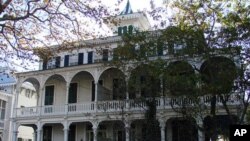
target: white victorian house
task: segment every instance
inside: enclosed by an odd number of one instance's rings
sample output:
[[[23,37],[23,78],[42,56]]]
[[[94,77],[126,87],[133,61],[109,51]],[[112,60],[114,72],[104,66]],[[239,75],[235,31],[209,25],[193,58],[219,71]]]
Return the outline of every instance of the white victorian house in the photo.
[[[112,60],[114,54],[113,49],[117,48],[118,44],[122,42],[121,35],[125,33],[133,34],[134,30],[143,31],[150,31],[151,27],[145,14],[140,12],[133,12],[129,2],[119,16],[113,18],[120,22],[116,25],[108,24],[115,36],[98,39],[88,40],[78,43],[85,47],[74,49],[70,52],[61,52],[57,54],[49,62],[41,62],[40,70],[15,74],[18,79],[15,97],[16,98],[13,119],[13,135],[12,141],[17,141],[20,133],[21,133],[20,126],[30,127],[34,136],[32,140],[37,141],[143,141],[145,133],[143,128],[148,125],[144,122],[146,105],[143,101],[139,102],[135,99],[142,97],[146,93],[142,89],[133,93],[120,90],[119,84],[123,83],[127,84],[130,78],[130,74],[114,67],[105,66],[104,62]],[[186,129],[181,125],[189,125],[189,121],[183,120],[171,107],[171,100],[168,95],[156,97],[157,118],[159,125],[159,141],[203,141],[207,140],[204,134],[194,127],[190,126]],[[34,96],[37,101],[33,102],[29,102],[29,100],[20,101],[23,83],[28,83],[32,84],[35,96],[31,91],[31,97]],[[190,66],[203,67],[205,60],[198,59],[195,61],[189,60]],[[157,53],[155,57],[169,58],[168,50],[167,49]],[[142,83],[144,79],[143,72],[138,74]],[[173,103],[178,103],[182,99],[175,99]],[[195,119],[196,123],[201,124],[200,119]],[[179,136],[185,132],[187,136]],[[231,104],[237,103],[237,101],[233,100]],[[222,111],[222,115],[226,112]]]

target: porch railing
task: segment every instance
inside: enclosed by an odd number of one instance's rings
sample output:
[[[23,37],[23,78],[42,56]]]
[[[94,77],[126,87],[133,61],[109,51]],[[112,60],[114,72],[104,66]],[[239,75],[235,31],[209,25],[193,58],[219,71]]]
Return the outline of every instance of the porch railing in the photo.
[[[38,107],[32,107],[16,108],[16,116],[19,117],[30,117],[34,116],[59,115],[68,114],[68,115],[72,114],[91,113],[97,112],[101,113],[110,112],[133,111],[141,111],[147,109],[146,99],[139,100],[133,99],[135,100],[117,100],[103,101],[93,102],[75,103],[64,105],[49,105]],[[183,105],[181,104],[191,105],[195,104],[195,103],[192,99],[183,97],[177,98],[163,97],[159,97],[154,99],[155,100],[157,109],[170,109],[173,107],[177,107]],[[228,99],[227,105],[236,105],[240,103],[239,98],[235,95],[231,95]],[[209,106],[211,101],[211,96],[203,96],[198,99],[204,106]],[[220,106],[222,105],[222,101],[220,97],[217,97],[217,105]]]

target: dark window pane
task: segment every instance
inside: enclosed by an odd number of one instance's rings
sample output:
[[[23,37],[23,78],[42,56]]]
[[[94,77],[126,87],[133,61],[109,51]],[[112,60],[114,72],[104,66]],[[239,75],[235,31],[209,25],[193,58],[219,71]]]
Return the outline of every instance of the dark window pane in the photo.
[[[93,52],[88,52],[88,64],[89,64],[93,63]]]
[[[52,126],[44,126],[43,129],[43,141],[52,141]]]
[[[56,66],[54,67],[59,68],[60,66],[60,64],[61,58],[62,57],[58,56],[57,55],[55,64]]]
[[[70,66],[69,65],[69,55],[65,55],[64,63],[64,67]]]
[[[70,125],[69,130],[68,137],[68,141],[75,141],[76,135],[76,125]]]
[[[126,34],[127,32],[127,26],[124,26],[123,29],[123,34]]]
[[[84,64],[83,63],[84,54],[83,53],[79,53],[78,56],[78,65]]]
[[[128,29],[128,33],[131,34],[133,33],[133,26],[131,25],[129,25]]]
[[[68,103],[76,103],[77,101],[77,83],[71,83],[69,89],[69,96]]]
[[[46,70],[47,68],[47,61],[43,61],[43,70]]]
[[[122,34],[122,27],[118,27],[118,35],[121,36]]]
[[[45,91],[45,105],[53,105],[54,93],[54,86],[46,86]]]
[[[103,52],[103,59],[101,60],[105,61],[108,61],[108,49],[104,49]]]

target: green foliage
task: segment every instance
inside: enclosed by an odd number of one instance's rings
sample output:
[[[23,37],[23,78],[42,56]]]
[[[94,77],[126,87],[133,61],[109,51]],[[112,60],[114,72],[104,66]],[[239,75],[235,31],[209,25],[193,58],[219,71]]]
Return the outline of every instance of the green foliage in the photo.
[[[214,58],[209,58],[201,67],[202,80],[205,82],[205,85],[203,85],[203,89],[206,93],[218,94],[223,94],[228,93],[232,90],[233,86],[233,83],[237,76],[237,70],[235,64],[229,59],[222,57],[212,57]]]
[[[177,62],[170,63],[167,68],[165,72],[165,76],[167,88],[170,90],[171,94],[175,96],[186,95],[194,95],[197,93],[195,92],[196,86],[196,74],[194,73],[194,69],[187,62],[181,61],[175,61]]]

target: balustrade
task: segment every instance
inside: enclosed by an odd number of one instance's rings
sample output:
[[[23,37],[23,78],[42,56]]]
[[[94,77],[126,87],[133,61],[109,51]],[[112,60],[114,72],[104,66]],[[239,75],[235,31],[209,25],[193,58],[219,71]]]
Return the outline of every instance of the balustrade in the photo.
[[[39,116],[40,113],[42,116],[51,115],[62,115],[66,113],[68,115],[72,114],[89,113],[99,112],[100,113],[110,112],[131,111],[142,111],[146,109],[147,109],[147,105],[146,101],[149,100],[153,100],[151,99],[142,99],[136,100],[138,99],[135,99],[131,100],[115,100],[105,101],[91,102],[77,103],[73,103],[66,105],[69,107],[65,108],[65,105],[47,105],[40,107],[32,107],[16,108],[17,117],[28,117]],[[193,106],[191,105],[197,104],[193,99],[186,97],[179,97],[175,98],[165,97],[159,97],[154,99],[155,100],[157,109],[171,109],[172,107],[176,107],[180,106],[184,104],[188,106]],[[201,102],[202,103],[207,106],[209,107],[212,96],[203,96],[196,99],[196,100]],[[230,105],[234,105],[239,104],[239,97],[236,95],[231,95],[228,99],[227,104]],[[222,101],[221,97],[217,97],[217,105],[222,105]],[[67,110],[67,112],[64,111]]]

